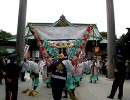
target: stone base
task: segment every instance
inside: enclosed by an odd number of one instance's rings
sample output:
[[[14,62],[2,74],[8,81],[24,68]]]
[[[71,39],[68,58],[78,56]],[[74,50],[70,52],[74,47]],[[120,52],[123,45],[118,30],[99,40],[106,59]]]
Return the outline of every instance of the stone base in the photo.
[[[104,78],[106,79],[104,80],[112,81],[115,79]]]

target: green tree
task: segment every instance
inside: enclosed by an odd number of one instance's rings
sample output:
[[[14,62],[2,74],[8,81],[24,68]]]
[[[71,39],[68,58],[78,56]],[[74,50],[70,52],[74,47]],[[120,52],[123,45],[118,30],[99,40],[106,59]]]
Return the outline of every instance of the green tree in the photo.
[[[11,33],[1,30],[0,31],[0,39],[2,39],[11,38],[13,35]]]
[[[0,56],[4,56],[8,55],[8,52],[6,48],[4,47],[0,47]]]
[[[124,45],[125,39],[125,34],[121,34],[123,35],[118,39],[117,43],[119,44],[117,45]]]
[[[12,37],[14,36],[10,33],[2,30],[0,30],[0,45],[2,44],[2,45],[7,42],[7,39]],[[8,53],[7,48],[3,46],[0,46],[0,51],[0,56],[6,56]]]
[[[100,35],[105,38],[107,38],[107,32],[100,32]]]
[[[107,38],[107,32],[100,32],[100,34],[102,37]],[[116,39],[117,41],[117,37],[116,35]]]

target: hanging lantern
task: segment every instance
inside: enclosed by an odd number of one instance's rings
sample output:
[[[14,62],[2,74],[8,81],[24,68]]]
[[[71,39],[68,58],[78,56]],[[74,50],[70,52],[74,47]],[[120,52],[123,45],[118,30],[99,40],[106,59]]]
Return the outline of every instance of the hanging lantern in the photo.
[[[95,47],[95,51],[96,53],[99,52],[99,47]]]
[[[25,59],[29,59],[29,52],[27,51],[24,57]]]

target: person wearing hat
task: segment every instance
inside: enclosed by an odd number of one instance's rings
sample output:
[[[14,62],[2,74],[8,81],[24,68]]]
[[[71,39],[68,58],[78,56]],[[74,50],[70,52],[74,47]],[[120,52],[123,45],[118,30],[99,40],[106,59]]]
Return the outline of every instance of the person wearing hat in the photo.
[[[53,63],[52,63],[50,67],[52,68],[50,68],[51,70],[51,83],[52,89],[53,99],[56,100],[61,100],[62,96],[62,92],[65,87],[66,84],[67,74],[66,66],[64,65],[62,61],[63,61],[64,57],[64,55],[63,54],[59,54],[58,57],[58,61],[56,61]]]
[[[125,80],[126,74],[126,70],[125,63],[124,59],[122,55],[117,55],[117,58],[116,65],[114,73],[115,75],[115,79],[114,79],[112,87],[111,92],[109,96],[106,97],[112,99],[113,99],[118,87],[119,87],[118,99],[122,99],[123,95],[123,85]]]
[[[5,100],[10,100],[10,96],[11,98],[11,100],[17,100],[18,88],[18,80],[19,74],[21,69],[20,66],[19,67],[17,63],[16,65],[16,61],[15,63],[17,55],[12,55],[8,58],[10,59],[10,63],[9,63],[5,66],[6,68],[5,72],[6,70],[5,82],[6,88],[5,86],[6,90],[5,88],[6,92],[6,95]]]

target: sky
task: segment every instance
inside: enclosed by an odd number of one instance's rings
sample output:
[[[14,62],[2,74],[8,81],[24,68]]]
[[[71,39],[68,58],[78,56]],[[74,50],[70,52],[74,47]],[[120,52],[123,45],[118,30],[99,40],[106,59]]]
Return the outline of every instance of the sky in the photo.
[[[106,0],[27,0],[27,8],[26,23],[30,22],[37,23],[37,22],[42,23],[53,23],[59,19],[62,14],[64,15],[69,22],[74,23],[94,24],[97,24],[97,26],[100,32],[107,32],[107,26],[106,7]],[[0,30],[3,30],[9,32],[14,35],[17,33],[18,12],[19,10],[19,0],[0,0]],[[114,2],[115,22],[115,33],[119,38],[122,34],[126,34],[127,33],[127,29],[126,28],[130,27],[130,21],[129,23],[130,18],[130,14],[129,12],[130,8],[129,3],[130,5],[130,0],[113,0]]]

